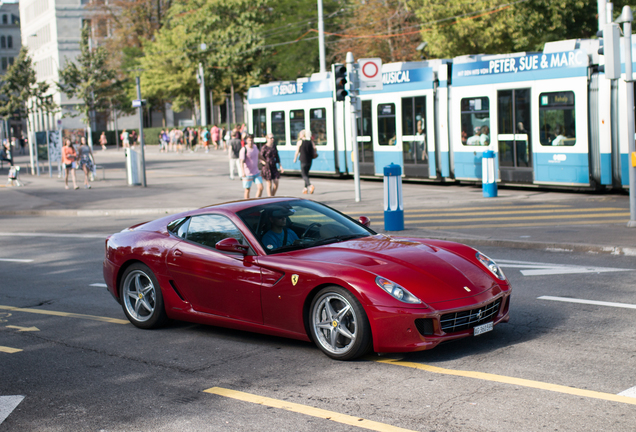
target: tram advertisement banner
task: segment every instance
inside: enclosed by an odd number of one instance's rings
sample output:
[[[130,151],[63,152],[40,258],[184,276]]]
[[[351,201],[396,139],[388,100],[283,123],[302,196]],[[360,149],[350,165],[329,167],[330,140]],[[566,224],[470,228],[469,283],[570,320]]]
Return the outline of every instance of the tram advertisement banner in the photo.
[[[562,78],[580,76],[586,76],[589,59],[587,53],[583,50],[578,50],[550,53],[536,53],[517,56],[483,56],[481,60],[474,62],[453,64],[452,76],[454,85],[464,85],[487,84],[497,82],[531,80],[545,78]]]

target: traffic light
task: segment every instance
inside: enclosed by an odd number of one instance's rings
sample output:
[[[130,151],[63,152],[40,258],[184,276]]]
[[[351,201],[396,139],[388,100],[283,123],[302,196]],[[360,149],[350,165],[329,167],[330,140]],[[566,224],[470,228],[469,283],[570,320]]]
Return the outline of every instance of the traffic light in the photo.
[[[598,52],[599,55],[604,55],[605,59],[604,71],[607,79],[619,79],[621,75],[620,50],[620,29],[618,24],[614,23],[603,24],[603,29],[597,33],[600,39],[600,46]]]
[[[334,96],[336,101],[344,101],[350,92],[346,89],[347,81],[347,70],[345,65],[341,64],[332,64],[332,75],[334,79]]]

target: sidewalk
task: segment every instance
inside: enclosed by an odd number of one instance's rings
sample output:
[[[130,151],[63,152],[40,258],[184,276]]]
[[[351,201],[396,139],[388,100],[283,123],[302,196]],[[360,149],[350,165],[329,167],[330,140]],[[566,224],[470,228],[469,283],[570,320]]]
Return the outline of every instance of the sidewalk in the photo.
[[[483,198],[480,186],[437,185],[425,183],[404,183],[403,188],[405,215],[405,231],[393,234],[454,240],[474,245],[549,249],[636,255],[636,229],[625,227],[629,217],[629,197],[625,194],[600,194],[545,191],[534,188],[520,189],[500,188],[498,198]],[[157,146],[146,146],[146,167],[147,187],[127,186],[124,153],[114,149],[94,151],[97,164],[104,167],[105,181],[100,168],[90,190],[83,189],[83,172],[77,172],[78,190],[64,190],[64,181],[54,168],[52,178],[48,172],[48,165],[44,165],[39,177],[27,174],[28,156],[16,156],[16,163],[22,167],[21,176],[23,187],[0,187],[0,219],[14,216],[49,217],[128,217],[149,220],[163,215],[221,202],[242,199],[242,186],[239,178],[230,181],[227,155],[221,151],[174,154],[158,153]],[[355,203],[353,180],[312,177],[316,190],[313,195],[301,195],[303,184],[299,176],[282,176],[278,196],[307,197],[326,204],[352,216],[367,215],[372,219],[372,228],[383,233],[383,182],[374,180],[361,181],[361,202]],[[521,209],[539,206],[569,206],[574,213],[580,208],[581,214],[569,220],[535,223],[528,216],[516,223],[467,223],[444,229],[431,229],[410,221],[418,219],[416,214],[474,210],[487,211],[494,208]],[[598,208],[621,209],[621,216],[610,221],[585,222],[584,213]],[[7,167],[0,171],[0,185],[5,186]]]

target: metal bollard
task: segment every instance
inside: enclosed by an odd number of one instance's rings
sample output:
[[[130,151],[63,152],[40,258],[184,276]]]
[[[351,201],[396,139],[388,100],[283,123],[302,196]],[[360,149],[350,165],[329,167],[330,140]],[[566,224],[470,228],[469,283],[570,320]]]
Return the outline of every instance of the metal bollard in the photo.
[[[482,159],[482,179],[483,197],[497,197],[497,186],[495,178],[494,151],[488,150],[483,152]]]
[[[402,181],[401,177],[402,171],[400,166],[392,163],[384,168],[384,223],[386,231],[397,231],[404,230],[404,216],[402,190]]]
[[[136,150],[129,148],[125,148],[126,163],[127,181],[128,185],[133,186],[142,185],[140,176],[141,172],[141,159],[139,154]]]

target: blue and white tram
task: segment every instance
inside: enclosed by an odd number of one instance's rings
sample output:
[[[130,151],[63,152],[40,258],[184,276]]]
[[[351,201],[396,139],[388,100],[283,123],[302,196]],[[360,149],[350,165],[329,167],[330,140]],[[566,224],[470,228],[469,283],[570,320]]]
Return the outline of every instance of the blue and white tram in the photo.
[[[250,132],[255,135],[255,142],[260,145],[265,142],[265,134],[273,133],[282,165],[288,171],[300,171],[300,162],[293,163],[299,132],[302,130],[311,131],[313,140],[318,150],[318,158],[313,161],[311,172],[325,174],[339,174],[347,171],[341,171],[338,161],[344,159],[344,148],[338,149],[335,141],[333,92],[331,81],[320,74],[314,74],[313,78],[302,78],[295,81],[271,83],[250,88],[248,94],[249,109],[248,118]],[[342,153],[339,157],[338,152]]]
[[[600,184],[609,184],[611,167],[609,158],[610,148],[605,146],[601,155],[598,136],[599,115],[589,110],[591,92],[597,97],[599,79],[592,80],[589,52],[582,48],[565,51],[555,51],[564,44],[547,45],[541,53],[467,56],[453,59],[452,80],[449,115],[451,119],[451,163],[454,178],[458,180],[480,181],[482,173],[481,161],[483,150],[494,150],[498,181],[508,183],[578,187],[596,187]]]

